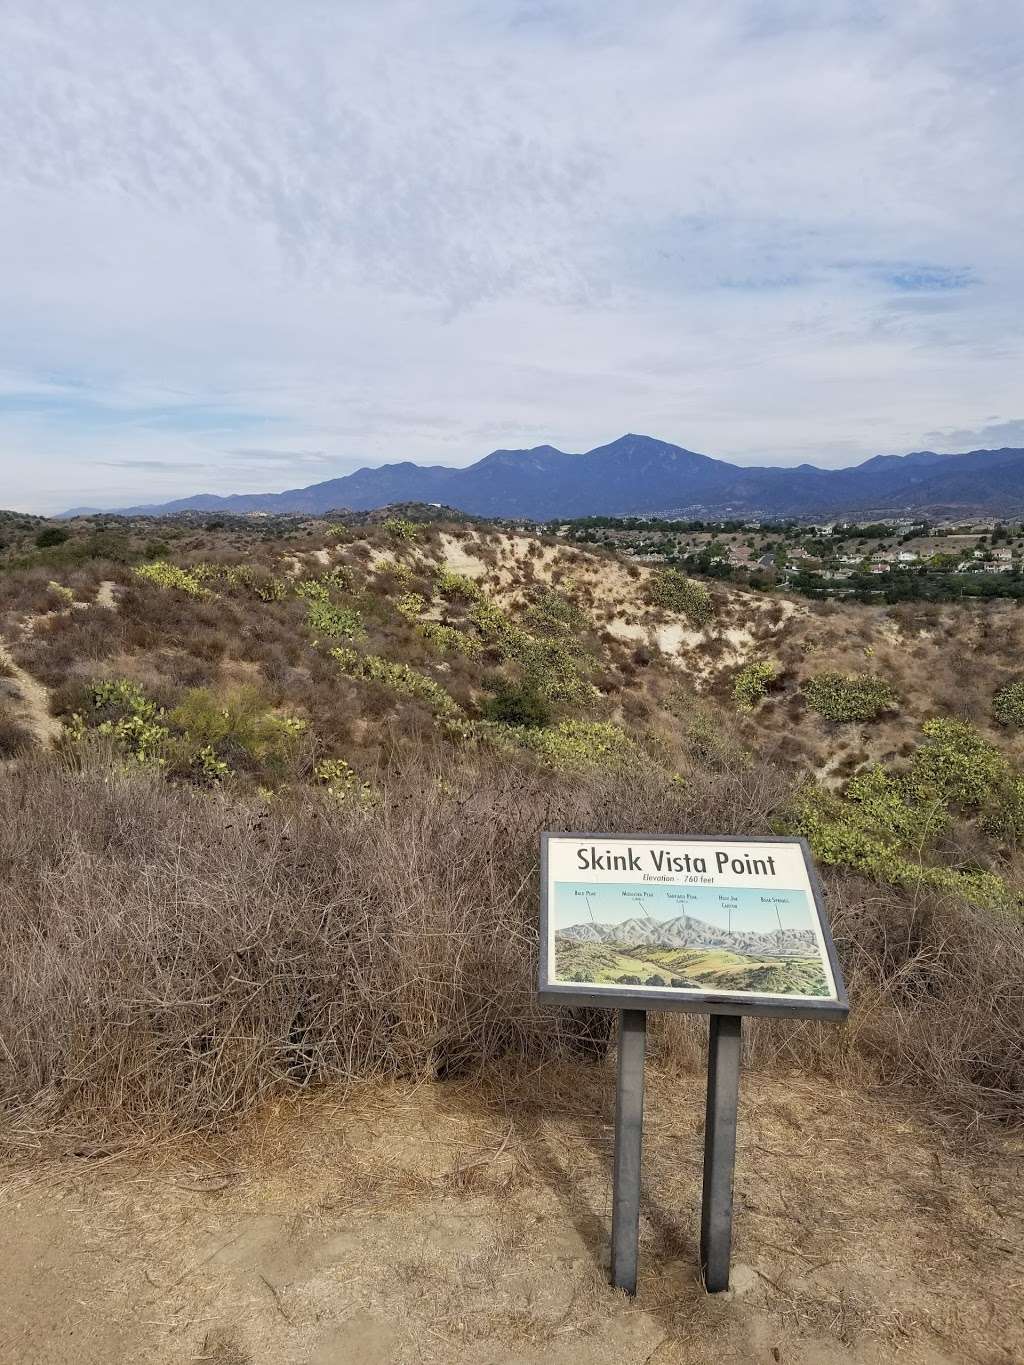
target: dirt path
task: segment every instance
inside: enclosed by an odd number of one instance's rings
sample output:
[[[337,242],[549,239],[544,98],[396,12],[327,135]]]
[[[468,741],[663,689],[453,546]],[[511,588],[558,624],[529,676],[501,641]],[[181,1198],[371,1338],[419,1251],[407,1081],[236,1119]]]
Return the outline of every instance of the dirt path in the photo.
[[[49,744],[60,735],[62,728],[61,722],[51,715],[49,707],[49,693],[46,687],[17,664],[2,641],[0,641],[0,671],[4,676],[0,676],[0,685],[6,698],[10,701],[12,717],[26,726],[40,744]]]
[[[265,1109],[232,1138],[141,1161],[11,1168],[0,1188],[5,1234],[0,1262],[0,1360],[17,1365],[214,1361],[224,1365],[550,1365],[705,1365],[863,1365],[1015,1362],[1024,1359],[1024,1226],[1018,1150],[958,1159],[923,1126],[878,1102],[804,1077],[746,1078],[742,1106],[732,1293],[709,1299],[695,1272],[702,1108],[702,1078],[653,1076],[648,1098],[641,1277],[635,1302],[607,1287],[612,1071],[599,1067],[557,1074],[491,1101],[470,1088],[398,1086]]]
[[[115,594],[115,589],[117,585],[114,580],[102,580],[97,587],[97,592],[95,601],[97,605],[110,609],[116,609],[117,605]]]

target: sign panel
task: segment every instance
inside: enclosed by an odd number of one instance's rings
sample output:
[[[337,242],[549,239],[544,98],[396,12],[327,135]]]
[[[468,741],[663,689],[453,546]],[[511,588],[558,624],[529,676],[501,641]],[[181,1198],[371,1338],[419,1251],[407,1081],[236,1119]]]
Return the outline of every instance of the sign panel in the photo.
[[[803,839],[581,834],[542,835],[541,996],[613,1007],[842,1018],[849,1006],[808,848]]]

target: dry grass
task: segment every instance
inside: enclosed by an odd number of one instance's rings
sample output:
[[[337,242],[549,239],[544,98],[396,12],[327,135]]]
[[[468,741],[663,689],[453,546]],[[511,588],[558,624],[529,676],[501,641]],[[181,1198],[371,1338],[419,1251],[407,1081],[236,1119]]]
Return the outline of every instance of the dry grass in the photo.
[[[495,764],[459,776],[419,761],[397,774],[370,809],[312,799],[268,806],[185,789],[93,760],[77,771],[50,759],[12,776],[0,798],[0,1079],[10,1136],[72,1131],[108,1140],[218,1126],[271,1092],[354,1078],[460,1075],[516,1060],[529,1069],[553,1059],[598,1059],[608,1043],[610,1012],[540,1009],[535,998],[538,833],[542,828],[763,830],[787,794],[784,780],[768,767],[708,772],[681,789],[653,778],[595,777],[571,783]],[[941,1117],[1021,1119],[1024,949],[1022,926],[948,903],[915,901],[870,885],[832,878],[830,906],[855,1005],[850,1027],[762,1024],[747,1031],[751,1065],[798,1065],[852,1078],[915,1088]],[[702,1024],[675,1019],[660,1023],[655,1043],[665,1064],[687,1067],[699,1056]]]
[[[0,706],[0,760],[9,759],[27,751],[32,746],[33,736],[30,730],[16,718],[8,714]]]

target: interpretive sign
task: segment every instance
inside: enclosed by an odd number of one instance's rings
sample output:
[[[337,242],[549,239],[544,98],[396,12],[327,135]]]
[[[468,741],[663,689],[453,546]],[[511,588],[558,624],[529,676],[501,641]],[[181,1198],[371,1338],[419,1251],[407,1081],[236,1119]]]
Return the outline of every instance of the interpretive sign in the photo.
[[[738,1014],[782,1014],[801,1017],[844,1017],[848,1005],[807,846],[802,839],[624,835],[548,834],[542,835],[541,995],[578,997],[580,1003]]]
[[[808,845],[798,838],[545,833],[541,848],[540,996],[561,1003],[617,1007],[619,1014],[611,1264],[613,1284],[633,1294],[637,1283],[646,1014],[649,1009],[700,1011],[710,1015],[700,1242],[700,1267],[709,1293],[728,1289],[742,1015],[770,1015],[824,1019],[845,1019],[849,1006]]]

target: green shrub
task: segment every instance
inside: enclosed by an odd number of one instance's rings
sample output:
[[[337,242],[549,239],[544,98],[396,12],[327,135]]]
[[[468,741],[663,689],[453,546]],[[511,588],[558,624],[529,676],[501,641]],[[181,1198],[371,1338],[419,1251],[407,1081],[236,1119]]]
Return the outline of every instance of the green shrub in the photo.
[[[462,715],[461,709],[448,692],[438,683],[404,663],[390,661],[382,656],[366,655],[346,646],[331,650],[331,657],[336,660],[344,672],[355,678],[375,682],[393,691],[415,697],[426,702],[440,715],[454,719]]]
[[[741,710],[750,711],[763,699],[778,673],[778,667],[774,662],[766,660],[752,660],[737,673],[733,683],[733,697]]]
[[[404,541],[411,541],[416,538],[418,529],[415,523],[405,518],[397,517],[390,517],[382,522],[382,529],[396,539]]]
[[[369,804],[374,798],[374,792],[370,782],[363,781],[347,761],[339,757],[323,759],[316,764],[314,771],[315,778],[331,796],[339,800],[354,801],[361,804]]]
[[[646,588],[646,598],[651,605],[685,615],[695,626],[707,626],[714,614],[714,605],[709,591],[704,584],[688,578],[681,572],[671,568],[656,571],[650,575]]]
[[[535,686],[524,684],[503,683],[483,705],[482,712],[486,719],[509,725],[533,728],[549,725],[551,718],[551,708]]]
[[[483,652],[483,643],[480,637],[454,627],[434,621],[424,621],[419,623],[417,628],[421,637],[442,653],[453,653],[469,658],[477,658]]]
[[[882,712],[898,709],[898,698],[893,688],[883,679],[873,675],[846,675],[836,672],[826,672],[806,681],[802,689],[811,707],[828,720],[842,722],[875,720]]]
[[[230,586],[240,588],[253,594],[261,601],[268,602],[285,600],[289,592],[289,585],[286,580],[259,566],[244,564],[229,568],[224,573],[223,577]]]
[[[473,619],[481,633],[484,643],[504,660],[516,662],[522,669],[527,683],[548,700],[580,704],[593,699],[596,690],[583,674],[578,654],[578,646],[572,638],[537,638],[517,624],[496,603],[483,599],[478,602],[473,613]]]
[[[941,805],[913,805],[902,788],[886,774],[876,769],[851,783],[845,800],[812,784],[801,790],[781,827],[785,832],[805,835],[820,862],[848,867],[875,878],[913,889],[922,888],[951,891],[976,904],[993,907],[1007,905],[1011,898],[1007,884],[995,874],[981,870],[964,870],[923,862],[922,856],[949,822]]]
[[[75,594],[71,589],[54,580],[50,580],[47,585],[49,591],[58,598],[61,603],[65,606],[71,605],[75,599]]]
[[[408,620],[415,621],[422,613],[426,606],[426,601],[421,594],[414,592],[405,592],[395,599],[393,604],[398,613]]]
[[[295,581],[292,587],[297,596],[312,601],[331,601],[333,593],[347,591],[351,586],[349,574],[343,567],[337,566],[319,575],[303,577]]]
[[[307,728],[303,719],[276,713],[257,688],[243,687],[222,695],[204,687],[191,690],[169,716],[170,723],[179,732],[178,761],[186,766],[197,766],[207,777],[218,780],[236,766],[255,768],[271,774],[280,774],[293,754],[297,741]]]
[[[1007,685],[997,692],[993,701],[993,713],[1001,724],[1018,728],[1024,727],[1024,678]]]
[[[443,568],[437,573],[435,581],[436,589],[440,596],[450,601],[476,602],[484,595],[477,583],[468,576]]]
[[[131,679],[93,682],[88,690],[89,700],[89,716],[73,715],[68,728],[73,738],[80,739],[89,725],[98,734],[113,740],[120,748],[140,763],[154,763],[161,766],[166,762],[165,751],[170,734],[162,712],[145,694],[142,688]]]
[[[570,597],[553,589],[544,590],[538,601],[532,604],[526,612],[526,620],[534,628],[543,634],[569,632],[577,633],[585,629],[588,623],[586,612]]]
[[[39,532],[35,539],[35,543],[38,548],[50,548],[58,546],[66,542],[70,537],[70,533],[62,527],[50,526]]]
[[[634,741],[619,727],[609,722],[594,722],[572,718],[546,728],[504,725],[481,722],[474,732],[504,750],[519,748],[532,752],[546,765],[560,769],[580,769],[600,767],[618,767],[639,761],[642,756]]]
[[[944,718],[934,718],[924,723],[922,729],[926,738],[914,751],[908,783],[917,799],[934,800],[966,808],[980,808],[993,799],[1010,779],[1009,763],[997,748],[982,737],[970,723]]]
[[[198,565],[187,570],[165,561],[157,561],[139,566],[133,571],[138,578],[163,588],[181,591],[194,598],[207,598],[212,595],[202,580],[210,575],[206,566]]]
[[[307,625],[316,638],[357,638],[364,634],[361,613],[355,608],[317,599],[309,601],[307,609]]]

